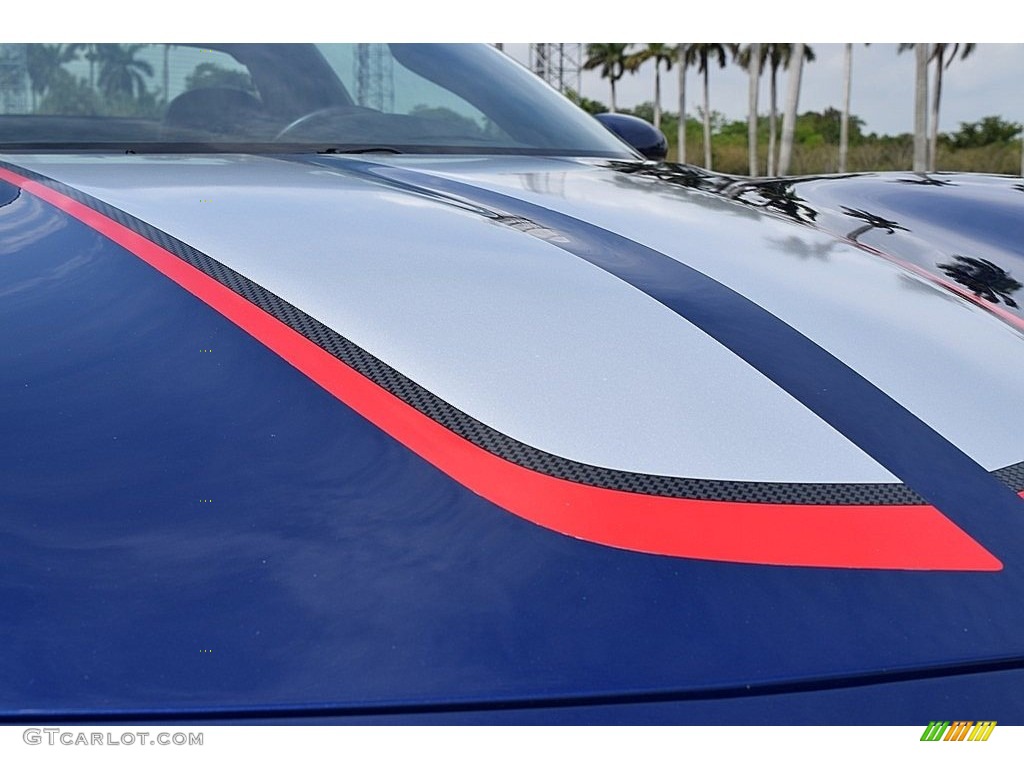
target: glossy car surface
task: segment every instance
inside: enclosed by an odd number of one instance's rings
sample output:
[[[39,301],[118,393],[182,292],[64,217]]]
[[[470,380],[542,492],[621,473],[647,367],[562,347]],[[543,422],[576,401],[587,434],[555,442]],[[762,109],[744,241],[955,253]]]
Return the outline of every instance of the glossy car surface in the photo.
[[[239,122],[167,126],[175,101],[153,123],[107,115],[78,140],[82,116],[0,115],[0,383],[6,437],[0,444],[2,642],[0,712],[5,720],[166,719],[308,722],[511,722],[926,723],[936,717],[1024,722],[1024,409],[1024,317],[1019,306],[1024,204],[1020,179],[914,173],[758,181],[713,176],[697,169],[648,162],[493,50],[416,46],[347,51],[356,63],[385,55],[448,93],[421,105],[396,95],[394,111],[363,106],[341,68],[315,68],[342,55],[310,46],[210,46],[182,54],[231,56],[252,78],[248,97],[184,90],[185,104],[246,104]],[[312,71],[305,93],[285,97],[277,72]],[[473,86],[452,92],[451,61],[479,66]]]

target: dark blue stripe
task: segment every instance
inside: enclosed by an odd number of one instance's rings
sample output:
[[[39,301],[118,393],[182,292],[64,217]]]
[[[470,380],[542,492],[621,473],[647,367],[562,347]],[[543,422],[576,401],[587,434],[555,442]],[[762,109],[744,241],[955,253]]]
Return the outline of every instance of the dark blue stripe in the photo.
[[[493,210],[495,214],[521,217],[564,236],[565,242],[547,241],[614,275],[657,300],[711,336],[793,396],[973,536],[997,551],[1004,536],[1024,534],[1024,501],[946,439],[844,363],[768,311],[714,279],[669,256],[593,224],[514,197],[431,174],[353,159],[316,156],[312,162],[350,173],[360,174],[416,192],[448,196]]]

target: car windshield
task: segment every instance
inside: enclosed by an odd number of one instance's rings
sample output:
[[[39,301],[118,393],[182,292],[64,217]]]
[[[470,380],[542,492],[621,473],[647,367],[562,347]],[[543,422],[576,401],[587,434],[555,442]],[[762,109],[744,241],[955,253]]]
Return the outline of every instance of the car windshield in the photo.
[[[603,127],[504,54],[487,45],[385,44],[146,44],[0,44],[0,150],[240,151],[435,152],[506,153],[635,158],[629,149]]]

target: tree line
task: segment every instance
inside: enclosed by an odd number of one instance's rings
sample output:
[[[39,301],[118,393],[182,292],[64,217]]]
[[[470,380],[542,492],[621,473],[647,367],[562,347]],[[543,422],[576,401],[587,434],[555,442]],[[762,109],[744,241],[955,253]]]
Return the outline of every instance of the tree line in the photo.
[[[158,108],[156,95],[146,88],[146,78],[154,76],[152,65],[138,57],[138,52],[146,46],[140,45],[67,43],[28,46],[26,66],[28,73],[32,112],[45,113],[97,114],[104,111],[141,116]],[[83,60],[88,63],[88,77],[74,77],[64,65]]]
[[[794,170],[794,144],[817,113],[798,114],[800,87],[804,65],[815,61],[815,53],[807,44],[757,43],[744,45],[732,43],[689,43],[665,44],[595,43],[587,45],[584,69],[599,70],[601,76],[609,81],[611,101],[608,111],[617,111],[616,83],[649,61],[654,62],[654,97],[649,119],[661,129],[666,114],[661,105],[661,75],[675,69],[678,77],[679,99],[675,122],[676,160],[687,163],[687,143],[691,122],[686,110],[686,74],[691,68],[700,74],[702,103],[696,110],[702,136],[703,166],[710,170],[714,164],[712,145],[714,114],[710,106],[710,73],[713,68],[725,68],[731,61],[749,74],[749,94],[746,127],[746,168],[728,171],[770,176],[785,175]],[[1006,145],[1021,131],[1021,126],[991,115],[974,124],[962,124],[959,137],[939,134],[938,127],[944,74],[954,62],[968,58],[978,47],[972,43],[899,44],[898,53],[915,52],[915,117],[913,133],[898,137],[883,137],[900,146],[909,138],[913,148],[909,164],[914,171],[935,171],[941,152],[945,158],[952,149],[979,146],[971,142],[984,135]],[[838,122],[837,156],[828,169],[842,173],[850,169],[851,139],[864,143],[863,135],[851,136],[851,96],[853,44],[845,44],[841,107],[828,116]],[[769,102],[766,116],[760,116],[758,102],[761,78],[769,77]],[[780,109],[780,76],[787,78],[784,106]],[[729,128],[729,147],[734,146],[735,124]],[[871,142],[885,144],[880,137],[872,137]],[[974,139],[966,136],[973,129]]]
[[[154,65],[140,55],[145,49],[156,47],[139,44],[45,44],[28,46],[25,64],[28,76],[31,109],[33,113],[88,116],[103,115],[126,117],[159,118],[167,105],[170,91],[169,54],[174,45],[162,44],[162,82],[156,82]],[[185,78],[185,89],[220,86],[256,92],[248,73],[229,69],[210,62],[200,62]],[[75,76],[66,66],[87,64],[87,76]]]

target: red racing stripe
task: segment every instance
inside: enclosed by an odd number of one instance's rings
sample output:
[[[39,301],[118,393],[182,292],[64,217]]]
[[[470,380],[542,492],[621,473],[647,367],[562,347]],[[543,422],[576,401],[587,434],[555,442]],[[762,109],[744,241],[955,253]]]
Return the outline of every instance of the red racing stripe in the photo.
[[[998,571],[1002,563],[933,506],[836,506],[744,503],[679,499],[597,488],[542,474],[489,453],[424,415],[281,322],[209,276],[129,228],[47,186],[0,168],[0,177],[60,209],[129,251],[224,316],[373,424],[467,488],[508,511],[541,526],[586,541],[644,553],[740,563],[872,569]]]

